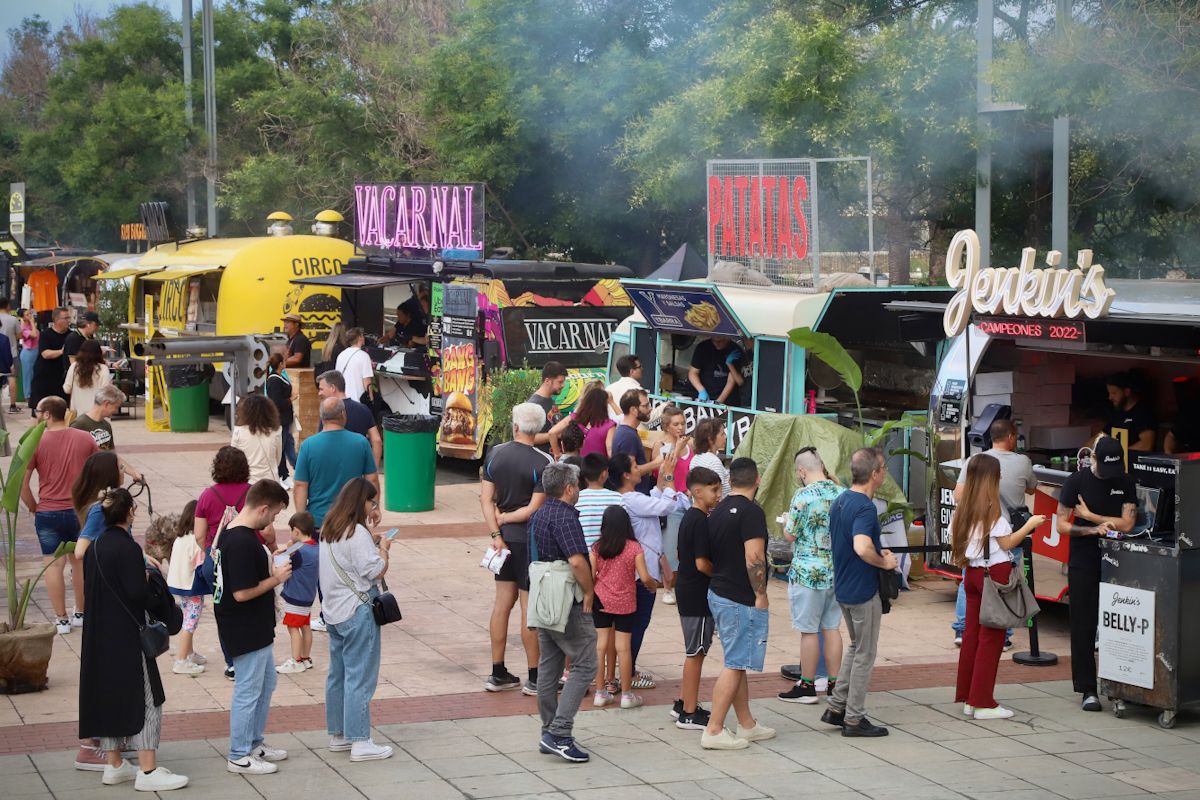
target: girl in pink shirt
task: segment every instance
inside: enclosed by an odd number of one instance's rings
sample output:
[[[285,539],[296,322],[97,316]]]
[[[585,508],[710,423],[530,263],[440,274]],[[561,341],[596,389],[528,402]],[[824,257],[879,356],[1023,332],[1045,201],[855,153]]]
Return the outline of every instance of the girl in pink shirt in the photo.
[[[597,652],[599,662],[605,663],[604,656],[608,649],[610,637],[615,634],[615,643],[620,669],[621,690],[620,705],[624,710],[642,705],[642,698],[631,691],[633,676],[632,635],[637,604],[635,580],[639,578],[652,592],[658,588],[647,567],[642,547],[636,540],[629,514],[622,506],[610,506],[603,513],[600,537],[591,550],[595,587],[594,625],[597,630]],[[614,702],[613,696],[605,687],[614,676],[610,672],[601,676],[594,700],[594,706],[602,707]]]

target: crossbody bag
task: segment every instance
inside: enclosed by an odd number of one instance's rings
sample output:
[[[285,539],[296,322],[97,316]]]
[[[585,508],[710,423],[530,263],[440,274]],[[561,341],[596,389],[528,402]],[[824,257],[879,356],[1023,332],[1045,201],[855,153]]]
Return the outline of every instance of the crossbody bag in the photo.
[[[381,577],[380,581],[384,590],[377,596],[373,598],[366,593],[357,590],[347,574],[340,565],[330,544],[329,552],[335,571],[344,585],[353,592],[362,604],[370,606],[376,624],[380,626],[400,621],[402,617],[396,598],[386,587],[386,581]]]
[[[102,581],[138,628],[140,642],[143,653],[152,660],[168,651],[170,636],[166,624],[154,618],[147,612],[143,621],[139,622],[107,579],[103,571],[98,551],[100,538],[91,545],[95,555],[96,565]]]

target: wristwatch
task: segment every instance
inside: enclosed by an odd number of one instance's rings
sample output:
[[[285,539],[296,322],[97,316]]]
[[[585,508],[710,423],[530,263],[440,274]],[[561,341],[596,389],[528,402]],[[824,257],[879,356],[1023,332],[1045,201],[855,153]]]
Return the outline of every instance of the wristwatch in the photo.
[[[663,478],[667,481],[673,481],[674,479],[674,475],[672,474],[666,474]]]
[[[494,539],[501,536],[501,532],[499,531],[495,531],[490,534],[490,539]]]

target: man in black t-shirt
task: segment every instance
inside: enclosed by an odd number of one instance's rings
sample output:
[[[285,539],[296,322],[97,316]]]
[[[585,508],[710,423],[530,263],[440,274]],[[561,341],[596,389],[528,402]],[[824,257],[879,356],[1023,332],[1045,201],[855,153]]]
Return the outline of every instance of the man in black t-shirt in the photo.
[[[562,392],[566,382],[567,370],[559,361],[548,361],[542,369],[542,382],[538,389],[530,396],[528,402],[539,406],[545,414],[545,422],[542,429],[535,438],[535,446],[550,454],[550,446],[549,431],[560,420],[560,412],[553,399],[557,395]]]
[[[335,398],[343,400],[346,412],[346,422],[345,429],[363,436],[368,440],[378,469],[383,470],[383,443],[374,415],[366,405],[350,398],[346,395],[345,379],[342,373],[336,370],[330,370],[321,374],[318,379],[318,394],[322,399]],[[323,426],[319,422],[318,431]]]
[[[68,333],[63,349],[66,356],[73,362],[83,342],[94,338],[100,323],[99,315],[93,311],[87,311],[80,315],[78,328]]]
[[[712,567],[708,601],[723,648],[724,665],[713,691],[712,708],[708,725],[701,739],[701,748],[724,750],[745,749],[751,741],[773,738],[776,731],[756,722],[749,708],[747,670],[763,671],[768,631],[768,617],[766,541],[768,537],[765,513],[753,499],[760,483],[756,463],[749,458],[737,458],[729,466],[731,492],[713,511],[708,520],[708,554]],[[738,720],[736,735],[725,729],[725,720],[732,705]]]
[[[522,687],[521,680],[507,670],[504,661],[510,615],[519,599],[521,609],[520,633],[527,657],[528,679],[522,688],[525,695],[536,695],[539,654],[537,634],[526,626],[529,587],[528,568],[529,563],[527,521],[545,500],[540,475],[552,461],[550,455],[534,446],[534,438],[544,425],[545,417],[541,408],[530,402],[512,407],[513,440],[491,449],[481,475],[481,507],[484,521],[489,528],[493,546],[499,551],[509,549],[509,554],[495,578],[495,600],[489,625],[493,671],[485,683],[485,691],[496,692]]]
[[[687,486],[693,505],[684,514],[678,529],[678,569],[676,573],[675,596],[683,634],[685,657],[680,697],[673,710],[678,728],[690,730],[705,730],[709,721],[709,713],[698,704],[699,687],[705,656],[710,649],[715,624],[707,600],[712,566],[709,557],[709,533],[707,516],[720,500],[721,488],[720,476],[705,467],[696,467],[688,473]]]
[[[257,532],[271,525],[275,517],[289,504],[288,493],[274,480],[260,480],[248,489],[242,509],[226,528],[218,532],[214,545],[215,574],[214,605],[219,637],[233,664],[235,680],[230,713],[230,743],[227,768],[228,772],[246,774],[267,774],[277,772],[276,762],[287,759],[287,751],[269,747],[264,741],[264,731],[276,678],[272,649],[275,636],[274,588],[284,583],[291,574],[291,562],[286,557],[272,569],[272,563]]]
[[[715,337],[701,341],[694,349],[688,376],[688,380],[696,391],[699,400],[726,403],[744,379],[737,366],[743,355],[741,349],[733,345],[729,337]]]
[[[69,334],[70,312],[64,308],[56,308],[52,314],[52,325],[41,331],[38,343],[38,355],[34,365],[29,402],[31,409],[36,409],[38,403],[45,397],[54,396],[66,399],[63,385],[69,366],[69,358],[66,352],[66,345]]]
[[[306,368],[311,367],[311,358],[312,346],[310,341],[301,329],[302,319],[299,314],[289,313],[282,318],[284,333],[288,337],[285,363],[287,367]]]
[[[1109,378],[1106,382],[1108,397],[1112,407],[1102,433],[1117,440],[1126,450],[1125,466],[1128,470],[1128,451],[1152,452],[1155,448],[1157,421],[1153,412],[1142,398],[1138,380],[1131,373],[1120,373]]]
[[[1134,482],[1125,472],[1123,447],[1117,440],[1108,436],[1100,436],[1093,449],[1093,467],[1070,475],[1061,488],[1056,516],[1058,534],[1070,537],[1068,568],[1073,689],[1082,695],[1082,708],[1086,711],[1100,711],[1095,658],[1095,647],[1099,609],[1099,587],[1101,572],[1101,551],[1098,538],[1113,532],[1129,533],[1136,522],[1136,488]]]

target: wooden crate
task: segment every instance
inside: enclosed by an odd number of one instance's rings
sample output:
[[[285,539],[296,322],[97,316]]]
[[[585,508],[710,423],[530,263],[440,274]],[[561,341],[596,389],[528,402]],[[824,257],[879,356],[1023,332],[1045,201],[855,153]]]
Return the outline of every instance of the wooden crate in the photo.
[[[310,368],[289,368],[288,372],[298,396],[295,406],[295,412],[301,426],[301,432],[298,438],[297,447],[305,439],[315,434],[318,429],[320,405],[320,399],[317,393],[314,376],[314,370]]]

